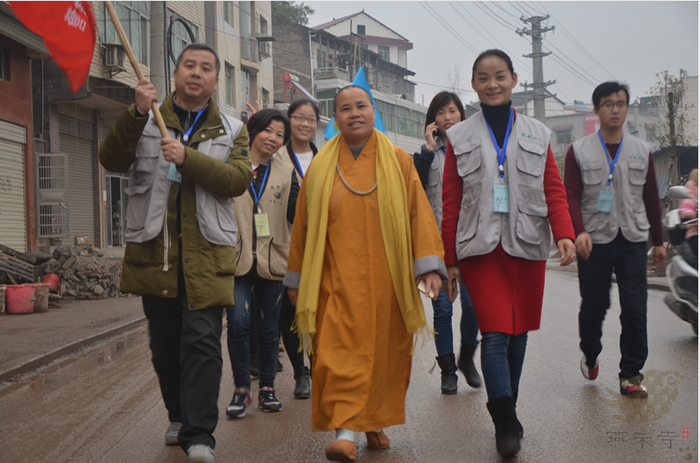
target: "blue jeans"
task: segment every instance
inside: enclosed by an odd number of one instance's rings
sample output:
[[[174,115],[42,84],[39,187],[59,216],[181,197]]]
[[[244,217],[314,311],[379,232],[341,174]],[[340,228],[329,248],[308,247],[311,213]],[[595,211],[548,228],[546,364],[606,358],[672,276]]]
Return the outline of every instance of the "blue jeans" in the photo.
[[[524,361],[528,332],[516,336],[500,332],[487,332],[482,334],[481,345],[481,363],[484,381],[489,401],[503,397],[510,397],[518,387]]]
[[[434,318],[433,322],[435,331],[435,342],[438,356],[448,354],[453,352],[453,334],[452,325],[453,305],[450,301],[448,295],[444,290],[440,289],[437,300],[432,301]],[[466,288],[463,283],[460,287],[460,295],[462,310],[462,316],[460,324],[461,342],[472,346],[477,346],[478,323],[471,300]]]
[[[260,387],[274,387],[279,344],[278,320],[282,301],[283,289],[282,282],[267,280],[260,277],[253,271],[247,275],[235,278],[234,297],[234,306],[227,307],[227,343],[236,387],[250,387],[250,332],[251,320],[257,320],[259,352]]]

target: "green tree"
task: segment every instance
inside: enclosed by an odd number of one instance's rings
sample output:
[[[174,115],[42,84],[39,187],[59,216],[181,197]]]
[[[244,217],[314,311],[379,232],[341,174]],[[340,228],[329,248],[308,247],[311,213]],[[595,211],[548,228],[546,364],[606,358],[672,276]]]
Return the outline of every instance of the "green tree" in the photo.
[[[294,1],[271,1],[272,9],[272,14],[278,16],[288,19],[301,25],[308,25],[309,17],[314,14],[315,10],[302,2],[298,4]]]
[[[691,145],[691,140],[684,131],[684,126],[691,122],[690,112],[694,105],[685,103],[686,85],[682,79],[669,74],[667,70],[656,74],[659,80],[647,93],[652,97],[652,101],[657,107],[659,114],[659,119],[653,126],[653,135],[660,147],[667,147],[671,149],[670,179],[671,185],[678,185],[680,181],[680,171],[679,152],[676,147]]]

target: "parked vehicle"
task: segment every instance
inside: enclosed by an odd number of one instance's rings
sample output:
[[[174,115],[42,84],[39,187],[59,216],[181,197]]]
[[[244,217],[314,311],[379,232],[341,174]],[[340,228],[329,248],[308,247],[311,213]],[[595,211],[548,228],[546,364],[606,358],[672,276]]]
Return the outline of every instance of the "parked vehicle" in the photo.
[[[670,244],[680,247],[680,253],[672,258],[671,262],[666,268],[666,276],[671,293],[666,296],[664,300],[670,309],[679,317],[692,325],[694,332],[698,335],[698,271],[697,267],[698,257],[685,238],[687,224],[697,222],[697,218],[687,221],[682,220],[678,208],[669,212],[664,219],[664,225],[668,231]],[[678,199],[691,199],[697,203],[697,199],[689,195],[685,187],[675,186],[669,190],[671,197]]]

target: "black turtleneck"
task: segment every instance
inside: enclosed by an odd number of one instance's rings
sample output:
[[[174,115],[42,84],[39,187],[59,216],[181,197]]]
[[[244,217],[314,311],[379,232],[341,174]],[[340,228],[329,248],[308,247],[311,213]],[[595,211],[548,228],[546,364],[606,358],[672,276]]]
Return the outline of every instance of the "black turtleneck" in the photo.
[[[499,106],[491,106],[480,103],[484,115],[493,132],[499,147],[502,148],[506,132],[511,110],[511,100],[507,103]]]

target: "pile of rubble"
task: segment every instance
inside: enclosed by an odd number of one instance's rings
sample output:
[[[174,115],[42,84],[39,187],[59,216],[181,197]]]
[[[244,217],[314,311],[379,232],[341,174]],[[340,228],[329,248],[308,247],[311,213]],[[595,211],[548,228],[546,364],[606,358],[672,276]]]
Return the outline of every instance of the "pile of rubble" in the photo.
[[[109,297],[115,297],[119,295],[119,285],[122,269],[122,262],[106,259],[104,255],[90,245],[64,245],[56,248],[53,253],[53,258],[42,264],[43,275],[54,273],[60,277],[59,294],[65,299],[101,299]]]

